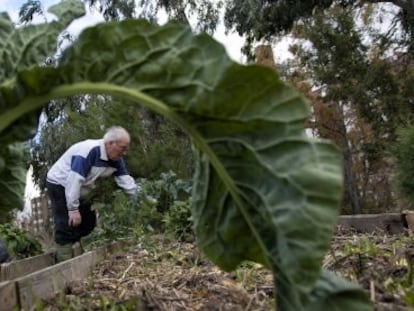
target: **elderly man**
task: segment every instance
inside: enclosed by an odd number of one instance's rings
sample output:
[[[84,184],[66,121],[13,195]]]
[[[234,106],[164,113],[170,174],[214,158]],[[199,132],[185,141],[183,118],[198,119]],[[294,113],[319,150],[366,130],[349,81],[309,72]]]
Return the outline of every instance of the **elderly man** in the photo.
[[[92,232],[96,224],[96,217],[95,212],[91,210],[91,202],[85,199],[95,187],[95,181],[102,177],[114,176],[117,185],[130,195],[136,195],[140,189],[132,177],[128,174],[123,157],[127,152],[130,141],[130,134],[123,128],[115,125],[107,131],[102,139],[81,141],[71,146],[57,161],[49,170],[47,176],[47,189],[51,202],[54,217],[56,250],[56,261],[66,260],[72,257],[72,246],[85,236]]]

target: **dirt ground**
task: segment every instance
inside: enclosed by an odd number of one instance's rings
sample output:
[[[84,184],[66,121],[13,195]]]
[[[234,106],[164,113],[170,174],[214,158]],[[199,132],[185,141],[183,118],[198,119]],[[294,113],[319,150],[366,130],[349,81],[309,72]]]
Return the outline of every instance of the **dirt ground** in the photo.
[[[273,295],[273,278],[269,271],[256,264],[247,263],[235,272],[227,273],[220,270],[203,256],[192,243],[183,243],[154,240],[145,245],[139,244],[131,247],[125,252],[102,262],[94,269],[90,277],[79,283],[73,284],[67,288],[65,294],[43,303],[44,310],[156,310],[270,310],[275,309]]]
[[[370,298],[373,303],[375,310],[384,311],[414,310],[414,288],[413,284],[414,278],[413,274],[414,254],[414,236],[408,231],[403,234],[397,235],[391,235],[381,232],[377,232],[369,234],[361,234],[338,228],[331,244],[331,249],[327,254],[324,261],[324,267],[349,280],[357,282],[365,289]]]
[[[273,277],[269,271],[254,263],[247,263],[235,271],[230,273],[221,271],[201,254],[193,243],[178,243],[157,238],[129,247],[126,251],[100,263],[93,271],[90,277],[81,282],[68,286],[65,293],[51,300],[43,302],[42,310],[136,310],[140,311],[155,310],[275,310],[273,294]],[[380,234],[364,235],[338,231],[333,240],[331,249],[326,256],[323,267],[334,271],[342,276],[360,283],[374,302],[375,310],[411,310],[407,305],[414,304],[414,293],[412,282],[411,264],[407,259],[411,252],[411,237],[389,236]]]

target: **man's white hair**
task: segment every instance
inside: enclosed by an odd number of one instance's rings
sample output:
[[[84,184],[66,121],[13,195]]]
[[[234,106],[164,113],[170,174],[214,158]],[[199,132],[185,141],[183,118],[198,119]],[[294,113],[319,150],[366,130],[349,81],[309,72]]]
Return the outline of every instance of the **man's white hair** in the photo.
[[[111,126],[106,132],[103,138],[103,139],[105,143],[114,141],[117,142],[121,140],[121,139],[125,139],[129,144],[130,140],[130,136],[127,130],[120,126]]]

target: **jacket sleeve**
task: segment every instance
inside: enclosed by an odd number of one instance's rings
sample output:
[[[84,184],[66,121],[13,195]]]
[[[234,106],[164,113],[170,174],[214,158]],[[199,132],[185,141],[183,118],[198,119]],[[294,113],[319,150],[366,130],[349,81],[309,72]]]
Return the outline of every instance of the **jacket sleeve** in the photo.
[[[126,167],[125,163],[123,159],[120,159],[117,164],[117,169],[114,175],[115,176],[115,180],[118,186],[124,190],[128,195],[135,195],[139,193],[141,189],[140,188],[135,182],[133,178],[129,174],[126,168]]]
[[[68,211],[70,211],[78,209],[79,207],[80,190],[85,179],[80,175],[74,171],[70,171],[70,172],[67,179],[67,184],[65,188],[65,193]]]
[[[122,175],[120,176],[115,176],[115,180],[118,186],[124,190],[128,195],[136,195],[139,191],[140,193],[140,188],[135,182],[133,178],[129,175]]]
[[[79,207],[80,190],[85,180],[91,169],[91,161],[89,156],[85,158],[81,156],[73,156],[71,160],[71,168],[67,178],[67,183],[65,188],[65,192],[67,204],[67,207],[69,211],[78,209]]]

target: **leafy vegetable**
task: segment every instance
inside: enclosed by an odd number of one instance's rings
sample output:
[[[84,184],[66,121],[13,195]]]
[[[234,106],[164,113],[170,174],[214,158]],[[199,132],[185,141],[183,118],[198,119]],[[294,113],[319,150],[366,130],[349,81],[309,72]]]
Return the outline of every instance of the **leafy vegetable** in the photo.
[[[11,216],[10,211],[15,208],[23,208],[23,201],[26,177],[26,171],[24,147],[22,143],[14,143],[12,144],[3,146],[0,151],[0,194],[1,192],[0,201],[0,223],[10,220]]]
[[[141,20],[126,20],[102,24],[84,30],[76,42],[64,52],[57,67],[37,65],[46,54],[36,46],[47,46],[50,54],[55,46],[46,38],[62,24],[32,26],[34,33],[46,28],[47,35],[39,37],[29,44],[16,38],[28,36],[24,29],[9,29],[20,36],[12,38],[2,36],[22,59],[29,60],[4,71],[0,89],[0,105],[1,109],[0,134],[15,139],[19,139],[21,120],[30,117],[51,99],[77,94],[102,93],[127,99],[148,107],[179,124],[191,137],[197,151],[197,168],[194,178],[192,211],[198,243],[212,261],[225,270],[235,269],[243,260],[250,260],[264,264],[274,272],[278,310],[325,310],[340,298],[337,310],[363,310],[371,308],[365,295],[359,287],[321,270],[321,262],[330,243],[338,213],[337,206],[341,196],[342,177],[340,155],[337,149],[329,143],[308,137],[302,127],[309,113],[306,100],[296,91],[282,82],[273,70],[254,65],[245,66],[231,62],[221,45],[205,34],[195,36],[184,26],[174,23],[160,27]],[[75,17],[65,0],[66,7],[54,10],[60,18]],[[0,46],[0,52],[5,53],[5,46]],[[24,49],[17,48],[23,43]]]
[[[38,110],[28,114],[21,110],[17,103],[26,96],[25,90],[19,88],[17,81],[19,73],[23,70],[39,66],[47,57],[52,55],[57,43],[57,38],[60,32],[66,28],[72,20],[84,14],[84,9],[80,1],[66,1],[61,4],[50,9],[60,20],[47,24],[15,28],[9,17],[6,13],[0,13],[0,53],[1,57],[0,74],[0,114],[2,123],[8,119],[7,114],[13,114],[12,125],[2,129],[0,138],[0,162],[0,205],[2,219],[10,211],[15,208],[23,208],[24,188],[26,173],[23,151],[23,145],[11,145],[15,142],[23,141],[34,135],[38,118]]]

